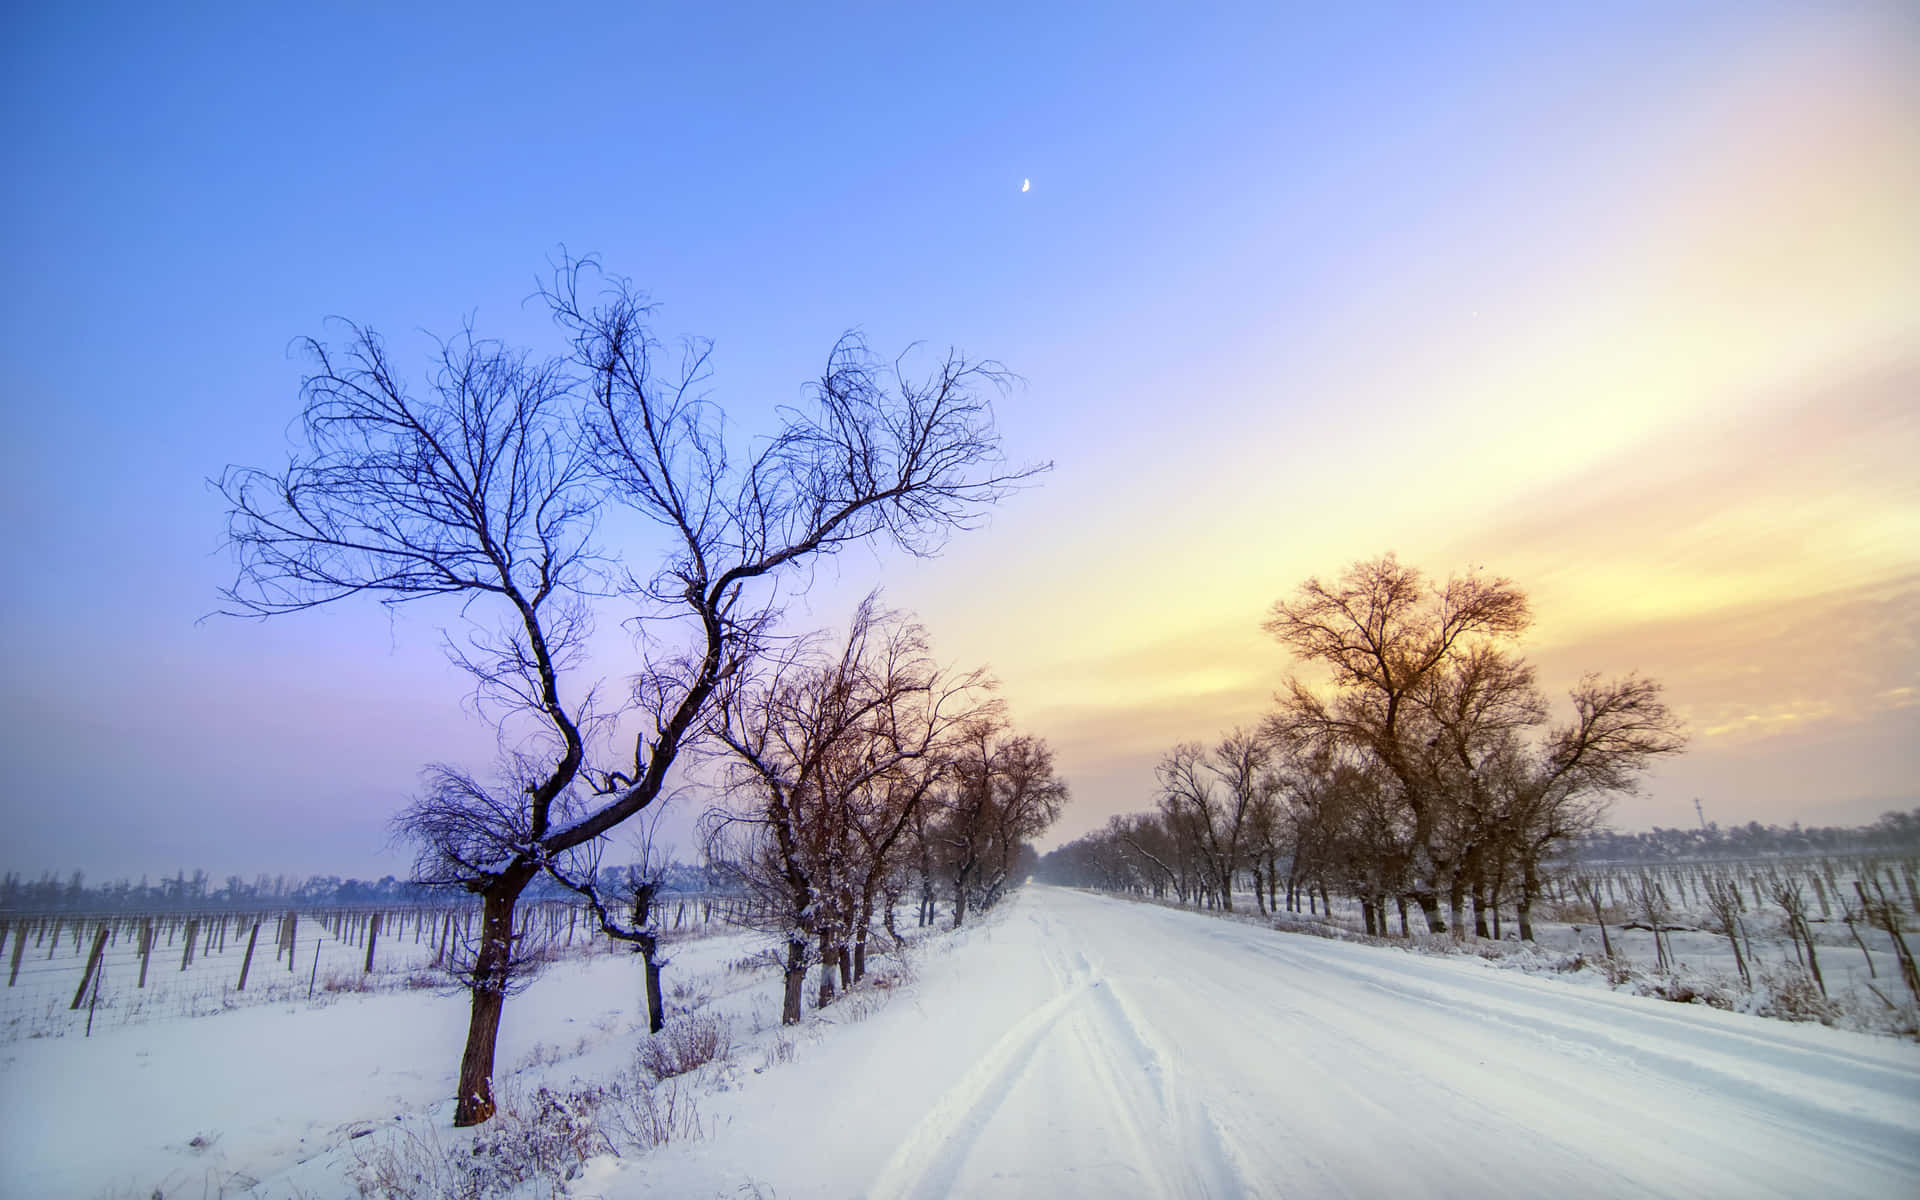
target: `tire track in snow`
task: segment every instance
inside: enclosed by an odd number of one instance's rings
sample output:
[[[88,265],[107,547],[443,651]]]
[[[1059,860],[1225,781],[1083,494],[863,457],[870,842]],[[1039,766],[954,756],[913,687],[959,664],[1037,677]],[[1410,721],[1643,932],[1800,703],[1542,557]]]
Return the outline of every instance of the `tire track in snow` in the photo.
[[[1172,1057],[1143,1024],[1111,978],[1041,912],[1036,915],[1042,953],[1059,993],[1008,1030],[963,1078],[941,1095],[865,1191],[874,1198],[969,1195],[1229,1197],[1247,1194],[1204,1101],[1184,1087]]]
[[[988,1118],[1003,1102],[1028,1068],[1045,1037],[1086,993],[1092,982],[1084,958],[1064,969],[1051,953],[1046,960],[1059,993],[1006,1031],[954,1086],[949,1088],[915,1127],[866,1191],[874,1199],[949,1194],[953,1178]],[[1037,918],[1044,939],[1049,932],[1049,923],[1044,916]]]
[[[1161,1194],[1185,1194],[1176,1183],[1184,1178],[1193,1182],[1192,1194],[1211,1197],[1247,1195],[1246,1156],[1222,1128],[1203,1097],[1186,1082],[1168,1045],[1151,1032],[1152,1026],[1126,998],[1120,986],[1113,984],[1101,989],[1099,997],[1106,1016],[1107,1038],[1104,1045],[1110,1058],[1114,1044],[1130,1046],[1156,1086],[1165,1130],[1172,1131],[1177,1139],[1171,1149],[1176,1169],[1169,1173],[1176,1186]]]

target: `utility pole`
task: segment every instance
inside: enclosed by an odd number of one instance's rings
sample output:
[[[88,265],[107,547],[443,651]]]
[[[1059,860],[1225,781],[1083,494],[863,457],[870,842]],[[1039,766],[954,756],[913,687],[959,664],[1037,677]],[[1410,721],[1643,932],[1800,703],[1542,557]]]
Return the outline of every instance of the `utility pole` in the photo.
[[[1708,831],[1708,826],[1704,816],[1700,798],[1695,797],[1693,801],[1696,809],[1703,832]]]

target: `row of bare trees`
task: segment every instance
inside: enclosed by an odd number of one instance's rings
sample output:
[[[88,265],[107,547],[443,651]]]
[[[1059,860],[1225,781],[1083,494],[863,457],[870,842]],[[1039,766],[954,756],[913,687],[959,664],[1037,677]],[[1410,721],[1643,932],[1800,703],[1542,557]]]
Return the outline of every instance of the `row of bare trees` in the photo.
[[[969,906],[992,905],[1020,870],[1028,842],[1055,821],[1067,796],[1045,741],[1012,732],[983,672],[943,668],[931,655],[925,629],[870,597],[858,608],[844,643],[808,639],[729,678],[707,728],[720,754],[725,800],[707,815],[708,854],[755,897],[760,926],[779,940],[784,981],[783,1022],[800,1020],[807,970],[819,966],[818,1005],[865,976],[869,943],[877,936],[896,943],[895,908],[918,876],[920,923],[930,922],[936,880],[950,891],[954,926],[963,924]]]
[[[266,618],[365,596],[389,605],[442,602],[450,657],[472,679],[477,707],[498,725],[503,763],[491,772],[438,764],[396,827],[418,846],[417,879],[479,895],[484,919],[462,972],[473,999],[454,1124],[474,1125],[493,1114],[493,1054],[503,1007],[522,965],[514,935],[514,906],[541,875],[587,889],[601,920],[646,944],[646,906],[625,907],[591,891],[601,840],[661,800],[682,751],[715,729],[732,727],[780,620],[777,585],[804,586],[808,564],[856,543],[886,542],[913,555],[930,554],[1040,468],[1004,465],[989,399],[1009,378],[998,366],[949,353],[921,376],[872,356],[856,337],[840,340],[802,407],[781,409],[781,426],[756,442],[730,442],[709,392],[708,346],[690,342],[674,363],[650,333],[647,297],[588,261],[563,259],[540,291],[565,348],[546,357],[475,337],[470,328],[441,345],[424,381],[409,383],[374,330],[348,323],[340,348],[310,338],[300,426],[287,464],[271,469],[229,467],[214,483],[229,505],[228,542],[239,565],[223,611]],[[634,635],[622,686],[606,687],[588,653],[595,619],[610,609]],[[642,563],[599,541],[616,510],[657,542]]]
[[[1430,932],[1466,933],[1469,903],[1476,935],[1497,937],[1498,911],[1511,901],[1522,938],[1532,938],[1531,907],[1542,891],[1544,864],[1574,838],[1599,826],[1611,795],[1631,790],[1651,762],[1684,747],[1683,729],[1654,681],[1631,675],[1611,681],[1588,675],[1570,692],[1570,712],[1556,722],[1532,667],[1512,647],[1532,622],[1527,597],[1509,580],[1468,572],[1434,584],[1391,555],[1355,564],[1331,584],[1315,578],[1274,606],[1264,627],[1311,673],[1289,676],[1260,728],[1230,732],[1216,746],[1182,745],[1158,766],[1159,811],[1116,820],[1100,833],[1064,849],[1048,873],[1102,886],[1158,890],[1231,909],[1238,880],[1247,877],[1262,910],[1284,897],[1289,910],[1336,892],[1359,899],[1368,933],[1386,934],[1388,904],[1398,907],[1403,932],[1411,903]]]

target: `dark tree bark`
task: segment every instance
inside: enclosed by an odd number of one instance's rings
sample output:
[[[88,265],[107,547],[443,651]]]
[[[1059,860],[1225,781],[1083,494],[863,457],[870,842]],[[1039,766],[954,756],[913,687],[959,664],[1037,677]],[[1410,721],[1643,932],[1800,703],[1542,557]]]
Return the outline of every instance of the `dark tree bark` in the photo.
[[[504,877],[482,895],[482,931],[479,947],[469,975],[470,1014],[468,1035],[460,1066],[454,1126],[468,1126],[489,1120],[495,1110],[493,1087],[495,1049],[506,997],[513,978],[512,951],[515,907],[519,896],[534,873],[524,870]]]

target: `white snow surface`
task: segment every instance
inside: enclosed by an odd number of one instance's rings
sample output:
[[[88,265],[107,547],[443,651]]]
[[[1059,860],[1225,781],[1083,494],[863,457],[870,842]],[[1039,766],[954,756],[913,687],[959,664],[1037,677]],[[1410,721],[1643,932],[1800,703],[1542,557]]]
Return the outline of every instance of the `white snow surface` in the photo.
[[[923,944],[912,981],[875,1008],[843,1004],[812,1014],[789,1063],[764,1056],[778,1030],[749,1034],[745,1017],[777,1006],[778,975],[725,970],[748,947],[740,937],[682,946],[668,978],[709,969],[714,1010],[732,1012],[744,1044],[698,1099],[709,1137],[626,1158],[597,1157],[571,1185],[571,1196],[1002,1197],[1906,1196],[1920,1194],[1920,1045],[1615,993],[1455,960],[1274,932],[1258,925],[1036,885],[1023,890],[971,929]],[[193,1154],[220,1153],[223,1170],[261,1181],[255,1195],[351,1196],[349,1133],[402,1116],[443,1124],[464,1018],[459,996],[363,996],[322,1009],[262,1009],[5,1047],[0,1131],[0,1195],[144,1195],[163,1177],[199,1196]],[[631,1060],[637,963],[608,956],[555,971],[508,1005],[500,1062],[510,1065],[538,1040],[573,1046],[566,1061],[527,1068],[553,1080],[617,1070]],[[184,1148],[195,1133],[216,1139],[211,1152]]]

